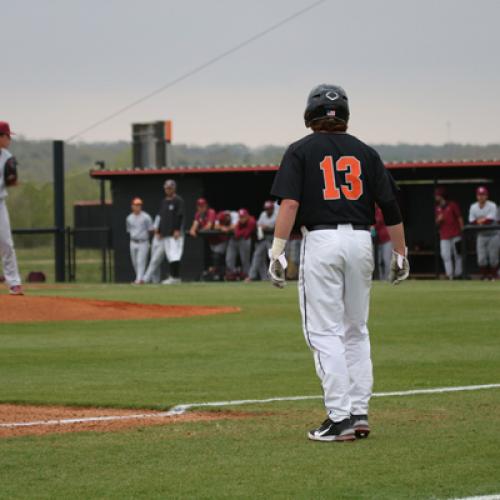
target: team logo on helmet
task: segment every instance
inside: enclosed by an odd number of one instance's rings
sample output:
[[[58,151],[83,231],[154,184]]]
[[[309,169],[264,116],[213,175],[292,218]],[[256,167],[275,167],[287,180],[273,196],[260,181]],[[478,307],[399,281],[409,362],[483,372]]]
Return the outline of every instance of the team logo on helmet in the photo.
[[[326,98],[332,101],[334,101],[339,98],[339,94],[335,92],[330,91],[325,94],[325,96]]]

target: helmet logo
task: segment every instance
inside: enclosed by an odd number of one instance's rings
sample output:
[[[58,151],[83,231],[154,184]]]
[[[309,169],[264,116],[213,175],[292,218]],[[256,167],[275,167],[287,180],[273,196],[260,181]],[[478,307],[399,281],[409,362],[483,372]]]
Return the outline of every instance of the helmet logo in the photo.
[[[335,92],[331,91],[330,91],[325,94],[325,96],[326,98],[332,101],[334,101],[339,98],[339,94]]]

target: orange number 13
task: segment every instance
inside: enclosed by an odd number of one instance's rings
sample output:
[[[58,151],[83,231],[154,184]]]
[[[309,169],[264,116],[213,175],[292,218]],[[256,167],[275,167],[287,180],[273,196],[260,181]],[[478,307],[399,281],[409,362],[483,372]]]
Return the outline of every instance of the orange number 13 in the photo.
[[[347,200],[357,200],[363,195],[363,184],[361,178],[361,163],[355,156],[345,156],[341,157],[334,163],[332,156],[326,156],[320,164],[324,179],[325,187],[323,190],[323,196],[325,200],[337,200],[341,198],[341,192]],[[341,185],[339,190],[337,186],[335,176],[335,169],[338,171],[346,171],[345,180],[348,185]]]

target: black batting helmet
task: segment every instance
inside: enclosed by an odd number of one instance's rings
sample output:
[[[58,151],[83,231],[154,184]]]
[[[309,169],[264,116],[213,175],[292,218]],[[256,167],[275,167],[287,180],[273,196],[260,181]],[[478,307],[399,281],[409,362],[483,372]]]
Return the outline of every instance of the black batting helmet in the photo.
[[[349,108],[347,95],[344,89],[340,86],[327,84],[321,84],[312,89],[308,97],[304,117],[306,127],[310,126],[312,122],[321,119],[326,118],[345,123],[349,121]]]

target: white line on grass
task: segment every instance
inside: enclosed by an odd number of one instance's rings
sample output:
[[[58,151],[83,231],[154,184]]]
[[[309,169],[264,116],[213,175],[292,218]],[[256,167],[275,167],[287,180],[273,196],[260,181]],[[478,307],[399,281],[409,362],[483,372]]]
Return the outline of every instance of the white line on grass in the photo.
[[[102,416],[78,418],[66,419],[59,419],[23,422],[1,423],[0,428],[10,428],[59,425],[86,423],[109,421],[132,420],[171,417],[181,415],[194,408],[213,407],[233,406],[253,404],[262,404],[274,402],[322,399],[322,396],[304,396],[278,397],[263,399],[253,399],[211,402],[194,403],[177,405],[168,411],[164,412],[113,416]],[[498,384],[491,384],[436,388],[374,393],[372,397],[382,397],[409,396],[423,394],[432,394],[465,391],[471,391],[489,389],[500,388],[500,383]]]
[[[500,500],[500,494],[492,494],[494,495],[474,496],[470,497],[466,497],[451,499],[452,500]]]

